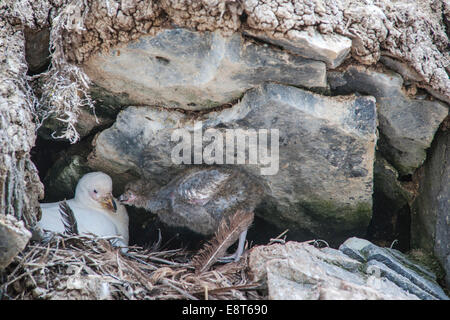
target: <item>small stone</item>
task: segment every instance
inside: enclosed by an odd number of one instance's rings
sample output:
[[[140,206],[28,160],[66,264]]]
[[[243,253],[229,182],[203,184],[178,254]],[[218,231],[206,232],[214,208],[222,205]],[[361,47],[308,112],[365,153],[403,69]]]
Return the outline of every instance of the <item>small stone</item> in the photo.
[[[47,294],[47,290],[43,289],[44,288],[37,287],[32,290],[32,295],[34,299],[42,299]]]
[[[28,242],[31,237],[31,232],[24,227],[23,221],[18,221],[14,216],[10,215],[6,215],[0,214],[0,269],[5,268],[11,263],[16,255],[24,249]]]
[[[37,31],[25,28],[25,51],[26,59],[28,66],[30,72],[37,73],[44,72],[48,66],[50,62],[50,53],[49,49],[50,45],[50,32],[49,28],[45,28],[41,30]]]
[[[339,246],[339,250],[348,256],[358,261],[363,263],[367,261],[366,257],[361,253],[362,249],[371,244],[371,242],[364,239],[356,238],[357,237],[353,237],[348,239],[345,242]]]
[[[380,58],[380,62],[381,62],[394,71],[400,74],[406,79],[415,81],[419,81],[419,82],[424,80],[423,77],[405,63],[389,57],[387,56],[381,56]]]

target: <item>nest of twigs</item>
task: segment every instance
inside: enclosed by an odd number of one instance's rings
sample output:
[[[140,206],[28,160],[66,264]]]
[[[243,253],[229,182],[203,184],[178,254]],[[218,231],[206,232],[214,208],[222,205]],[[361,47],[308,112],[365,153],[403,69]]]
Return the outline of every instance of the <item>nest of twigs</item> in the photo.
[[[130,247],[127,253],[122,253],[120,248],[113,247],[107,239],[78,236],[62,236],[54,236],[47,244],[37,243],[30,243],[6,270],[0,273],[0,299],[147,299],[151,300],[162,299],[213,299],[227,300],[266,299],[260,286],[250,280],[247,270],[247,255],[243,256],[239,262],[215,265],[211,270],[197,274],[190,263],[191,257],[187,251],[181,249],[161,251],[136,247]]]

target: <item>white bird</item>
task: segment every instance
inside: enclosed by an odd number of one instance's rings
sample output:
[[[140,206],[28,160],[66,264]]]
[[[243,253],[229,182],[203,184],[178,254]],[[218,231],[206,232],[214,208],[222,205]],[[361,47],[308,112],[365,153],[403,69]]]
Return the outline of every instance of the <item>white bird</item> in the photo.
[[[119,246],[128,246],[129,237],[128,224],[128,215],[125,207],[118,202],[112,195],[112,179],[106,174],[102,172],[91,172],[83,176],[78,182],[75,192],[75,198],[66,201],[73,212],[77,223],[79,234],[93,234],[100,237],[117,236],[122,237],[115,240],[113,240],[113,244]],[[55,202],[51,203],[41,203],[42,217],[37,225],[43,230],[60,233],[64,233],[65,229],[60,211],[60,202]]]

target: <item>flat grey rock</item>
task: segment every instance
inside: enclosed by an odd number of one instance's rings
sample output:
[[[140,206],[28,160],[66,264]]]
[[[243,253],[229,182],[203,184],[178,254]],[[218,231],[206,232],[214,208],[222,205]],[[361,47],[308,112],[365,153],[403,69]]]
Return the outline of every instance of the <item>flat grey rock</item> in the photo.
[[[428,294],[435,298],[448,300],[448,298],[440,286],[430,279],[427,279],[426,274],[423,274],[420,269],[411,263],[408,264],[404,263],[391,254],[390,250],[386,248],[381,248],[372,244],[362,249],[367,256],[368,262],[377,261],[387,266],[394,277],[394,274],[401,276]],[[396,283],[401,287],[403,284],[392,279],[390,280]]]
[[[355,258],[366,266],[370,271],[365,271],[369,273],[375,272],[378,276],[385,277],[396,284],[403,289],[416,295],[422,299],[440,299],[447,300],[449,299],[441,288],[436,282],[436,276],[428,269],[418,264],[413,262],[400,252],[394,249],[384,248],[379,247],[366,240],[352,237],[354,238],[347,239],[338,249],[350,257]]]
[[[415,284],[409,279],[401,274],[397,273],[381,262],[376,260],[370,260],[366,265],[366,272],[370,274],[374,274],[378,277],[383,277],[394,283],[405,291],[418,297],[422,300],[436,300],[437,298],[421,288]]]
[[[284,300],[380,300],[417,300],[417,296],[408,292],[388,279],[365,273],[365,266],[357,261],[343,255],[336,250],[330,248],[318,249],[306,243],[288,242],[284,245],[276,244],[268,246],[258,246],[251,249],[249,256],[249,267],[255,280],[267,284],[269,299]]]
[[[404,77],[405,80],[422,81],[424,81],[423,76],[422,76],[416,72],[413,68],[409,67],[406,63],[397,60],[387,56],[381,56],[379,61],[391,69],[400,74]]]
[[[31,237],[31,232],[27,230],[24,226],[23,221],[18,221],[13,215],[8,215],[0,214],[0,269],[6,268],[13,260],[18,253],[24,249],[28,242]]]
[[[232,103],[243,95],[246,90],[268,81],[309,88],[316,87],[326,87],[326,68],[325,63],[290,54],[266,45],[262,45],[246,40],[238,33],[225,38],[218,32],[196,32],[185,29],[167,29],[154,36],[144,36],[121,47],[114,48],[107,54],[98,54],[92,57],[84,64],[83,69],[94,83],[110,92],[127,96],[128,105],[152,105],[189,110],[200,110],[216,107],[228,103]]]

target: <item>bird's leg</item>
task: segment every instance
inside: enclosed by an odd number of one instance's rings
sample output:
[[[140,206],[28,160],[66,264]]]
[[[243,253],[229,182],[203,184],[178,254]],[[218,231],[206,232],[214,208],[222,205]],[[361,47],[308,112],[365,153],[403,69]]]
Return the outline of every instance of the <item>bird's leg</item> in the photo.
[[[218,259],[219,262],[226,263],[235,261],[233,262],[235,262],[239,261],[240,257],[241,257],[244,250],[244,248],[247,232],[248,229],[247,229],[241,233],[239,237],[239,241],[238,246],[234,254],[224,257]]]
[[[110,239],[110,242],[113,247],[119,247],[121,252],[125,254],[126,253],[128,252],[128,247],[125,243],[121,237],[116,237],[112,239]]]

